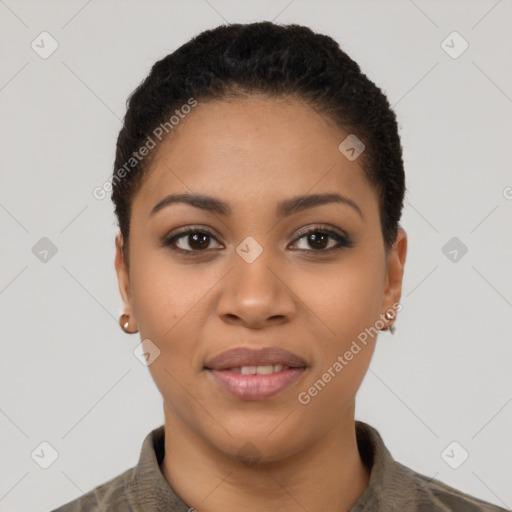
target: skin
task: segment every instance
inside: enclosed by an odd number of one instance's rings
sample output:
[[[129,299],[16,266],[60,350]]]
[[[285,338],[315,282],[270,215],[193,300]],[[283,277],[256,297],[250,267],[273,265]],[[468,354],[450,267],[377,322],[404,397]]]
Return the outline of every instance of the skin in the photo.
[[[161,353],[148,367],[163,398],[165,421],[165,457],[160,468],[168,482],[187,504],[203,512],[223,510],[348,511],[368,486],[370,472],[360,459],[355,436],[355,396],[370,363],[377,337],[369,338],[368,343],[306,406],[297,401],[299,392],[306,391],[345,352],[364,329],[371,326],[400,300],[407,245],[406,232],[400,228],[393,247],[386,256],[380,225],[377,193],[364,177],[358,158],[351,162],[337,148],[348,133],[298,100],[256,97],[199,104],[158,149],[146,179],[135,196],[132,207],[128,266],[123,254],[122,234],[117,234],[115,266],[126,315],[130,315],[130,330],[140,332],[141,340],[150,339]],[[295,386],[262,401],[244,401],[231,396],[214,384],[203,368],[206,359],[236,347],[260,348],[271,346],[284,348],[304,358],[309,366]],[[325,203],[278,220],[275,213],[277,203],[292,196],[335,192],[348,196],[359,206],[363,216],[346,204]],[[228,216],[205,211],[187,204],[173,204],[150,216],[153,206],[169,193],[197,192],[227,201],[233,213]],[[354,246],[326,252],[338,243],[330,237],[319,249],[298,232],[302,227],[325,228],[325,224],[347,233]],[[197,257],[179,253],[160,243],[165,236],[185,226],[210,229],[214,236],[195,244],[187,234],[176,244],[184,250],[196,249]],[[264,251],[249,264],[235,250],[248,235],[254,238]],[[254,453],[253,462],[242,454]],[[384,321],[385,329],[395,321]]]

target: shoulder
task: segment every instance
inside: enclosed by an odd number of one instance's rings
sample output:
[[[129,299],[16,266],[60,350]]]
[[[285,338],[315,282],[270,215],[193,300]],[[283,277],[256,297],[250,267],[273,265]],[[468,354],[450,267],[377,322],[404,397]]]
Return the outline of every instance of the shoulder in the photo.
[[[58,508],[50,512],[96,512],[99,510],[114,510],[120,512],[130,512],[131,510],[126,491],[126,483],[130,481],[133,476],[134,468],[130,468],[124,472],[96,487],[80,497],[63,505]]]
[[[161,472],[160,465],[165,453],[165,433],[164,424],[150,432],[143,441],[138,462],[135,466],[89,491],[78,498],[63,505],[51,512],[96,512],[100,511],[131,512],[166,510],[186,511],[190,508],[175,493]]]
[[[501,507],[482,500],[458,490],[440,481],[426,476],[417,472],[394,459],[377,430],[364,422],[356,421],[356,428],[358,447],[362,460],[370,470],[370,480],[367,488],[350,512],[409,512],[507,512],[507,509]]]
[[[411,469],[398,462],[395,462],[399,473],[401,473],[410,480],[414,491],[415,510],[422,511],[451,512],[507,512],[507,509],[498,506],[470,495],[452,487],[438,480],[430,478]]]

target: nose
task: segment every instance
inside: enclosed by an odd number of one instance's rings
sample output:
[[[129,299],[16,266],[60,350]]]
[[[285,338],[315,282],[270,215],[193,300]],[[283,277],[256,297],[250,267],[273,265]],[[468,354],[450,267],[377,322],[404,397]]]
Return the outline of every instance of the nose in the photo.
[[[219,317],[225,322],[235,325],[239,325],[254,329],[260,329],[273,325],[279,325],[290,321],[296,313],[296,301],[293,293],[288,285],[284,270],[279,264],[267,257],[268,251],[264,251],[256,260],[249,263],[235,253],[233,258],[234,266],[223,281],[224,285],[217,305]]]

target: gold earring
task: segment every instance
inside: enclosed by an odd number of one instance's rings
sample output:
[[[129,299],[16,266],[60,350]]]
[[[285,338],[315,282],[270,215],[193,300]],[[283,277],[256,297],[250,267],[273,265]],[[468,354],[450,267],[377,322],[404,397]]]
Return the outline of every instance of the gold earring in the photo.
[[[119,318],[119,324],[122,329],[125,333],[132,334],[133,334],[138,331],[133,331],[133,332],[128,330],[129,324],[129,318],[130,318],[128,314],[122,314]]]

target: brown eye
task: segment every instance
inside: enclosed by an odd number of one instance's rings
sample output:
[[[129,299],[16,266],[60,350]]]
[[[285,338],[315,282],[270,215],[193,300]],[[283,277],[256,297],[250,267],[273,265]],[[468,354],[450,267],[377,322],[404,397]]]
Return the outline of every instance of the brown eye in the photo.
[[[333,251],[353,246],[353,243],[346,236],[329,229],[312,228],[305,232],[296,240],[295,244],[304,239],[306,247],[299,248],[299,250],[303,251],[327,253]]]
[[[189,245],[193,250],[199,250],[208,248],[210,240],[209,241],[210,235],[205,233],[193,233],[195,234],[190,234],[184,237]]]
[[[307,240],[309,244],[316,249],[324,249],[327,247],[330,236],[330,235],[325,234],[321,233],[311,233],[307,235]]]
[[[190,230],[183,231],[177,234],[166,237],[162,242],[164,246],[168,246],[177,251],[192,253],[199,252],[204,252],[211,247],[209,247],[213,239],[216,240],[213,234],[205,230],[189,229]]]

